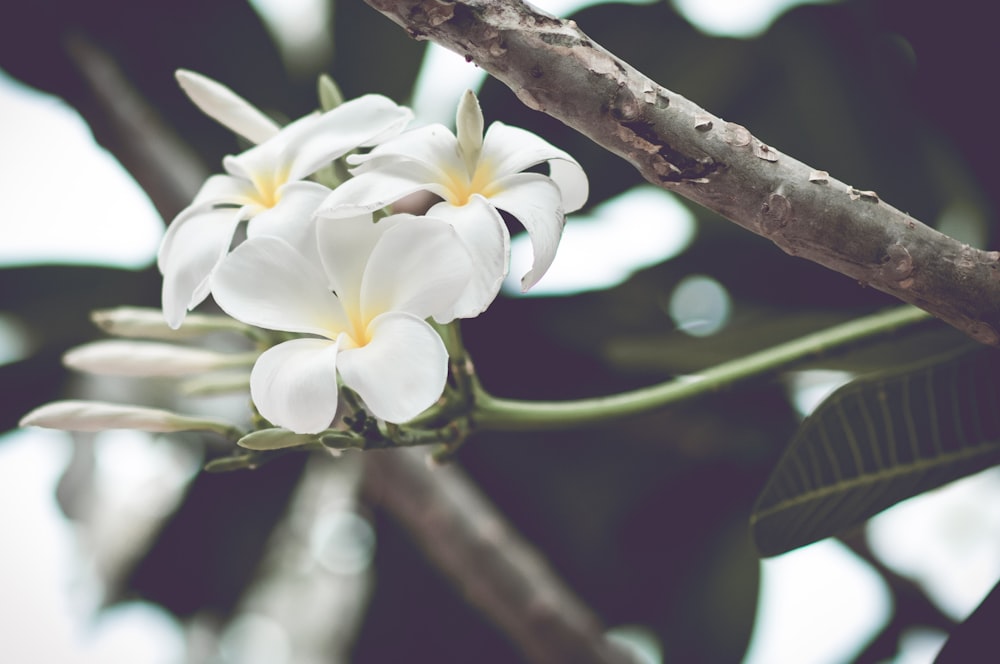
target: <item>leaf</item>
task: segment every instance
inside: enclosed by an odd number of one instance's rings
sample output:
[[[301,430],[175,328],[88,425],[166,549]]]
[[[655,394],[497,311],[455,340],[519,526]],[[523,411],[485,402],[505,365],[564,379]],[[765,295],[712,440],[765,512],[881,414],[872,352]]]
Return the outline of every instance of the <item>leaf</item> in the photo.
[[[978,347],[928,358],[919,363],[856,380],[834,393],[803,423],[757,499],[750,521],[754,542],[762,556],[776,555],[844,531],[897,502],[1000,463],[1000,355],[995,350]]]

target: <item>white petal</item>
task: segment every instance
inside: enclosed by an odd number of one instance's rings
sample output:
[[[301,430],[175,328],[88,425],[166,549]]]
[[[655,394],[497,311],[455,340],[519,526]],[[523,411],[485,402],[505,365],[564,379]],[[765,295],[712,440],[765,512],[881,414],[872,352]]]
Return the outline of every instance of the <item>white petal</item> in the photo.
[[[286,142],[286,156],[290,164],[289,179],[304,178],[335,159],[356,148],[374,145],[400,133],[413,117],[410,110],[381,95],[369,94],[346,102],[323,114],[308,128],[289,130],[283,138]]]
[[[261,143],[279,132],[280,126],[255,107],[227,87],[207,77],[188,70],[178,70],[175,75],[182,88],[191,100],[205,113],[231,130],[254,143]]]
[[[448,370],[448,358],[443,342],[427,323],[409,314],[401,313],[387,313],[374,319],[369,326],[370,342],[363,347],[343,351],[338,358],[338,369],[345,385],[357,392],[374,415],[389,422],[399,423],[412,419],[432,405],[443,394]]]
[[[349,326],[339,301],[327,288],[327,277],[316,264],[310,262],[285,241],[275,237],[259,236],[246,241],[229,254],[216,270],[212,279],[212,292],[218,305],[232,317],[252,325],[269,329],[322,335],[332,339]]]
[[[483,312],[496,296],[509,267],[510,241],[506,226],[497,210],[480,195],[473,195],[466,205],[459,207],[443,202],[431,207],[427,216],[442,219],[449,223],[456,231],[472,258],[472,277],[451,311],[435,314],[436,321],[446,322],[455,318],[472,318]]]
[[[443,198],[448,196],[448,192],[437,180],[441,176],[420,164],[399,162],[386,164],[378,169],[356,175],[338,186],[320,206],[317,211],[318,216],[329,218],[350,217],[386,207],[412,193],[423,190],[429,191]]]
[[[338,389],[336,371],[338,348],[336,342],[323,339],[295,339],[270,348],[259,357],[251,374],[251,397],[261,415],[274,424],[298,433],[316,433],[327,428],[335,417],[338,403]]]
[[[563,229],[565,218],[560,203],[560,192],[550,178],[538,174],[524,173],[503,178],[500,193],[490,198],[490,202],[514,216],[527,230],[531,241],[534,258],[531,270],[522,277],[521,283],[524,290],[528,290],[545,274],[555,257]]]
[[[248,237],[267,235],[279,237],[285,240],[310,261],[320,266],[319,254],[317,250],[316,227],[314,213],[318,206],[330,194],[330,189],[315,182],[301,181],[287,183],[278,192],[280,197],[277,205],[253,216],[248,225],[247,231]]]
[[[209,207],[217,205],[244,205],[251,202],[254,191],[252,185],[244,179],[226,175],[211,175],[202,186],[192,202],[187,209],[199,207]]]
[[[163,275],[162,296],[164,315],[169,326],[175,329],[181,325],[187,310],[192,309],[205,299],[209,291],[209,276],[228,251],[235,229],[239,222],[239,211],[234,208],[187,208],[168,227],[158,252],[158,267]]]
[[[401,311],[410,313],[422,319],[432,316],[443,315],[450,311],[460,294],[464,291],[472,276],[472,258],[453,227],[441,220],[409,215],[396,215],[387,219],[400,221],[386,232],[374,248],[365,271],[361,294],[363,320],[370,320],[386,311]]]
[[[450,170],[458,170],[464,168],[456,137],[449,129],[439,124],[433,124],[408,131],[377,146],[367,154],[347,156],[348,163],[357,165],[351,172],[357,174],[380,168],[386,165],[403,162],[416,164],[432,172],[440,174]],[[434,176],[431,180],[437,180],[440,176]]]
[[[328,285],[337,295],[345,309],[360,313],[361,291],[365,269],[372,251],[384,233],[400,221],[395,217],[384,218],[375,223],[370,212],[357,216],[339,219],[321,219],[317,221],[316,235],[321,259],[329,281]]]
[[[523,171],[538,164],[549,161],[550,175],[562,193],[564,211],[571,212],[581,208],[588,196],[588,180],[582,168],[569,154],[553,146],[536,135],[526,130],[496,122],[487,129],[481,156],[481,160],[490,164],[494,169],[498,178]]]

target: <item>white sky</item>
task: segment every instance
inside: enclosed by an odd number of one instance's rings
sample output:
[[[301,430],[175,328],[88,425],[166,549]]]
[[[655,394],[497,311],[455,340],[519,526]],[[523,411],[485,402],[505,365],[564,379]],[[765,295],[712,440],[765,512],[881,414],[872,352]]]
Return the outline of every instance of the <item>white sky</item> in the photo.
[[[13,432],[0,442],[0,522],[5,544],[0,551],[0,654],[5,661],[55,661],[71,664],[179,661],[183,639],[173,619],[154,607],[140,604],[123,607],[95,623],[89,623],[74,563],[79,553],[72,526],[53,505],[53,489],[68,455],[69,440],[60,433],[32,430]],[[20,87],[0,72],[0,179],[6,212],[0,216],[0,266],[41,262],[80,262],[140,269],[152,262],[163,227],[147,198],[113,159],[95,146],[83,122],[63,104]],[[885,589],[868,566],[834,542],[823,542],[764,562],[759,623],[745,664],[836,664],[872,635],[889,614]],[[978,476],[906,503],[873,520],[872,531],[878,553],[918,577],[953,616],[966,615],[1000,575],[1000,525],[995,509],[1000,481],[996,473]],[[690,216],[666,195],[641,187],[632,199],[610,202],[574,225],[580,230],[568,232],[559,258],[540,290],[580,290],[620,281],[637,268],[678,252],[691,238]],[[675,5],[707,33],[737,36],[757,34],[795,0],[676,0]],[[477,86],[483,73],[452,54],[434,48],[428,61],[435,87],[417,95],[415,105],[420,122],[451,122],[458,97],[465,88]],[[940,636],[915,634],[898,664],[931,663]],[[0,363],[18,357],[16,329],[0,320]],[[653,238],[631,255],[611,256],[606,247],[629,247],[620,239],[639,233]],[[534,4],[559,16],[587,3],[570,0],[537,0]],[[604,283],[593,283],[597,254],[609,267]],[[523,251],[515,247],[516,275],[525,271]],[[254,0],[263,14],[281,0]],[[573,274],[586,274],[590,282],[574,281]],[[630,206],[653,206],[639,214]],[[615,220],[647,226],[617,226]]]

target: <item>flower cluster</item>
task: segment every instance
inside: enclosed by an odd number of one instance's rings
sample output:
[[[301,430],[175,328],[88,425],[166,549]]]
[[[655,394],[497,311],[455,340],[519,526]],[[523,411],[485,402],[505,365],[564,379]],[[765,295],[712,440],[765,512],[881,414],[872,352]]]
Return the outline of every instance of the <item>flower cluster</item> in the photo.
[[[479,315],[494,300],[509,268],[509,234],[501,210],[523,224],[534,249],[534,264],[521,283],[528,290],[552,264],[567,213],[581,208],[587,196],[587,179],[575,159],[531,133],[496,122],[486,130],[476,95],[467,91],[458,108],[455,133],[438,124],[407,130],[413,114],[382,95],[366,95],[280,126],[227,87],[198,74],[182,70],[176,75],[184,91],[204,112],[254,145],[243,153],[224,157],[224,173],[210,176],[190,204],[170,223],[157,256],[163,278],[162,309],[168,327],[182,332],[190,312],[209,296],[233,319],[249,326],[286,333],[255,357],[249,381],[252,400],[263,419],[300,435],[326,431],[343,411],[342,388],[349,389],[367,413],[384,422],[404,423],[421,414],[441,397],[448,377],[448,351],[434,325]],[[128,368],[128,362],[160,351],[119,344],[75,354],[86,368],[116,366],[121,374],[146,370]],[[84,424],[80,401],[68,407],[29,414],[23,423],[69,428]],[[393,210],[403,198],[425,191],[431,203],[420,215]],[[317,175],[342,158],[352,168],[343,183]],[[104,407],[86,426],[115,426],[115,408]],[[141,417],[131,410],[120,425],[141,427]],[[233,245],[244,222],[246,239]],[[194,354],[192,363],[213,361]]]

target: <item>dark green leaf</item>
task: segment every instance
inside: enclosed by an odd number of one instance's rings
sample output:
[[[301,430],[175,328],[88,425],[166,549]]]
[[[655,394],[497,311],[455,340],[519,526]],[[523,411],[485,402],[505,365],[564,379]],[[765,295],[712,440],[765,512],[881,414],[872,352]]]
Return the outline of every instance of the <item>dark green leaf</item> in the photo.
[[[847,530],[897,502],[1000,463],[1000,355],[994,349],[978,348],[926,359],[920,363],[856,380],[833,394],[805,420],[759,496],[750,521],[756,546],[762,555],[775,555]]]

